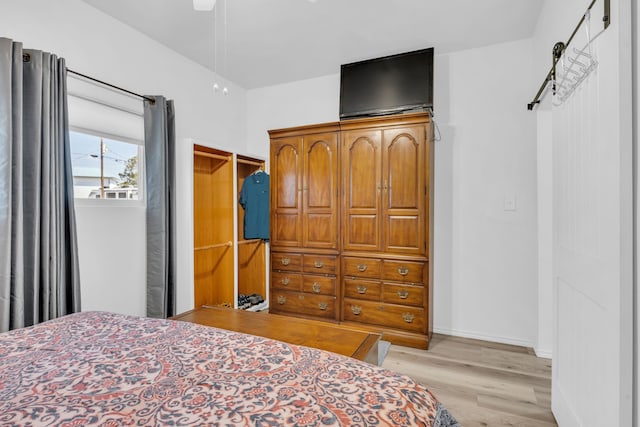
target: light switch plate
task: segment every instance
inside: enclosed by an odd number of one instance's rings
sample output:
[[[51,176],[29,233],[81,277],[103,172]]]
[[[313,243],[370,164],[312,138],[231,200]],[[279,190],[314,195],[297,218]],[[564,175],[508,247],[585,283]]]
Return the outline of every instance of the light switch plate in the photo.
[[[504,211],[516,211],[517,207],[516,196],[513,195],[509,195],[504,197]]]

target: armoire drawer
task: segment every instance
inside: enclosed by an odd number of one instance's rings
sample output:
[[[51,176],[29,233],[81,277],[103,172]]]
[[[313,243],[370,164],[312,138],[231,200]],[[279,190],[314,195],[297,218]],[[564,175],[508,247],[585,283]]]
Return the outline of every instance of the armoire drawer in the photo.
[[[425,263],[420,262],[408,261],[384,260],[383,267],[383,279],[393,281],[413,283],[423,283],[423,274]]]
[[[272,270],[295,271],[302,272],[302,254],[278,253],[271,253],[271,262]]]
[[[275,271],[271,273],[271,285],[273,288],[293,291],[302,291],[303,275],[299,273],[281,272],[275,272]]]
[[[383,302],[395,304],[410,305],[422,307],[424,306],[424,286],[418,285],[387,283],[386,281],[383,285]]]
[[[335,318],[336,311],[336,298],[332,296],[307,294],[282,291],[272,291],[271,296],[271,303],[270,312],[283,312],[328,318]]]
[[[304,254],[303,257],[303,270],[305,273],[320,274],[326,274],[335,275],[336,273],[337,256],[326,255]]]
[[[348,257],[343,257],[343,275],[353,277],[380,278],[381,274],[381,260],[379,259],[366,258]]]
[[[420,333],[425,333],[425,313],[424,309],[413,307],[372,302],[349,299],[345,299],[343,306],[343,316],[344,320],[366,323]]]
[[[318,294],[336,296],[336,278],[334,277],[321,276],[309,275],[304,275],[303,282],[303,292],[314,294]]]
[[[379,301],[381,293],[381,283],[377,281],[358,279],[354,279],[344,278],[344,296],[347,298],[353,298],[357,299]]]

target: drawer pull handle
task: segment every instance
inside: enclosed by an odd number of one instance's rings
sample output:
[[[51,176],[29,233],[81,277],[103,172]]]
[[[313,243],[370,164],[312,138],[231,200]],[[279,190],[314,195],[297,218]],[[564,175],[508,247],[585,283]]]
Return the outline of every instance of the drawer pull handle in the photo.
[[[320,268],[324,267],[324,263],[321,261],[316,261],[315,260],[314,265],[316,268]]]
[[[358,293],[361,294],[365,294],[367,290],[367,287],[362,285],[358,285],[357,288]]]
[[[278,304],[283,305],[286,303],[286,297],[281,295],[277,297],[277,300]]]
[[[409,295],[409,292],[405,290],[400,290],[396,292],[400,299],[407,299]]]
[[[403,313],[402,316],[403,320],[407,323],[412,323],[415,318],[414,314],[410,313]]]
[[[299,300],[304,300],[305,298],[305,296],[303,295],[298,295]]]
[[[290,279],[288,277],[284,277],[286,278],[281,279],[281,283],[286,286],[290,283]]]
[[[400,275],[405,276],[409,273],[409,269],[406,267],[399,267],[398,270],[397,270]]]
[[[359,315],[362,311],[362,307],[358,306],[351,306],[352,313],[355,315]]]
[[[319,283],[318,282],[314,282],[312,286],[313,292],[317,294],[320,293],[321,289],[321,287]]]
[[[281,264],[285,266],[288,266],[290,263],[290,259],[288,258],[282,258],[281,260]]]
[[[368,266],[365,264],[358,264],[357,267],[358,271],[361,272],[365,272],[367,270]]]
[[[318,304],[319,309],[324,311],[325,310],[327,309],[328,305],[327,303],[323,302],[322,302]]]

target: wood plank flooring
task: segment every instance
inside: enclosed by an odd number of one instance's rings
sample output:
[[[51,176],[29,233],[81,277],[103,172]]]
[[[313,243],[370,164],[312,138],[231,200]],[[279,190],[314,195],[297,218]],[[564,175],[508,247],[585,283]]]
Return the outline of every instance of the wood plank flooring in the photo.
[[[537,358],[532,349],[483,341],[434,334],[428,351],[392,345],[382,367],[406,374],[427,387],[450,411],[463,427],[478,427],[482,426],[497,427],[507,426],[530,427],[557,427],[551,411],[551,363],[549,359]]]

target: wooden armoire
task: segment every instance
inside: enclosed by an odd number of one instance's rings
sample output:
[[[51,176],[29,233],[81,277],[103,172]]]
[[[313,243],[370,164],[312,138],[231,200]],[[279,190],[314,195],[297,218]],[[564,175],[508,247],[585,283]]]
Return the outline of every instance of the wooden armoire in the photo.
[[[270,131],[271,145],[271,259],[270,312],[334,321],[356,328],[381,332],[384,339],[398,344],[427,349],[432,329],[432,275],[429,270],[432,196],[430,183],[433,169],[432,126],[429,113],[415,113],[377,118],[368,118]]]
[[[271,262],[271,289],[270,312],[309,316],[336,321],[340,319],[339,303],[340,251],[339,224],[340,218],[339,183],[339,127],[335,124],[329,124],[269,132],[272,139],[270,163],[271,179],[271,244],[272,249]]]

